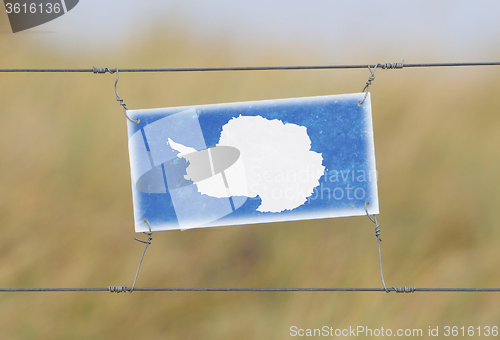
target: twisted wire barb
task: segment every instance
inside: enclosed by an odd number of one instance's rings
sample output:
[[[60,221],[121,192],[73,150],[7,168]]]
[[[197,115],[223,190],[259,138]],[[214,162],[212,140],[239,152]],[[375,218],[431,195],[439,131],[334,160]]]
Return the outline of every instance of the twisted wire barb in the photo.
[[[378,64],[379,68],[380,67],[383,69],[403,69],[401,68],[406,67],[408,66],[404,64],[404,60],[400,63],[398,62],[394,63],[390,64],[392,63]]]
[[[392,287],[393,290],[397,293],[414,293],[414,292],[416,288],[414,287]]]
[[[107,67],[101,68],[97,67],[93,67],[92,71],[93,71],[94,74],[102,74],[109,73],[111,74],[116,73],[116,78],[114,86],[116,99],[119,103],[119,105],[123,107],[123,111],[126,118],[131,122],[136,124],[140,122],[139,118],[138,120],[133,120],[128,116],[127,111],[128,109],[125,102],[124,101],[119,95],[117,90],[117,86],[119,78],[119,68],[111,69]]]
[[[108,288],[109,292],[114,292],[116,293],[127,292],[128,290],[129,289],[125,286],[109,286]]]
[[[405,66],[404,63],[404,59],[403,62],[399,63],[394,63],[376,64],[373,68],[369,65],[367,66],[371,74],[368,79],[362,91],[365,95],[362,101],[357,103],[360,107],[365,101],[368,95],[369,86],[372,85],[372,82],[375,78],[375,72],[378,66],[379,67],[383,69],[401,69]]]
[[[373,219],[369,214],[367,208],[369,204],[369,202],[365,202],[364,208],[367,216],[375,225],[375,236],[377,237],[378,247],[379,259],[380,273],[383,286],[385,291],[389,294],[390,290],[386,288],[385,280],[384,280],[382,264],[382,259],[380,243],[382,240],[380,237],[381,232],[380,230],[380,226],[377,220],[375,215],[373,215]],[[397,291],[395,287],[391,287],[396,291]]]
[[[148,236],[148,237],[147,241],[144,241],[137,238],[133,238],[136,240],[145,244],[145,247],[142,254],[140,261],[138,265],[133,284],[129,292],[133,292],[135,287],[140,268],[145,254],[148,247],[151,243],[152,239],[152,235],[151,226],[148,220],[149,219],[144,219],[144,222],[148,224],[148,227],[149,231],[147,232],[143,232],[144,234]]]
[[[135,120],[133,120],[128,116],[127,111],[128,109],[122,98],[119,95],[117,91],[117,85],[119,78],[119,71],[117,67],[115,70],[116,74],[116,78],[114,87],[115,89],[116,99],[123,108],[124,115],[126,116],[126,117],[130,122],[138,124],[140,121],[139,119]]]
[[[365,95],[362,101],[358,102],[358,106],[361,106],[365,101],[368,95],[368,89],[372,82],[375,78],[375,70],[377,69],[378,63],[372,70],[369,65],[368,68],[371,73],[361,93],[365,93]]]
[[[384,280],[382,262],[381,248],[380,243],[382,240],[380,237],[381,232],[379,224],[377,220],[376,215],[373,215],[373,219],[369,214],[367,208],[370,202],[365,202],[364,206],[366,214],[371,221],[375,224],[375,236],[377,237],[378,249],[379,259],[380,273],[382,282],[384,289],[387,293],[393,291],[397,293],[414,293],[417,289],[414,287],[395,287],[387,288]]]
[[[132,287],[130,289],[126,286],[109,286],[107,290],[110,292],[115,293],[129,292],[131,293],[134,291],[139,272],[142,263],[144,258],[144,256],[148,247],[151,243],[152,239],[152,233],[151,226],[148,220],[149,219],[144,219],[144,222],[148,224],[148,227],[149,231],[147,232],[142,232],[149,237],[146,241],[136,238],[134,238],[135,240],[145,244],[145,248],[144,249],[139,263],[137,268]]]

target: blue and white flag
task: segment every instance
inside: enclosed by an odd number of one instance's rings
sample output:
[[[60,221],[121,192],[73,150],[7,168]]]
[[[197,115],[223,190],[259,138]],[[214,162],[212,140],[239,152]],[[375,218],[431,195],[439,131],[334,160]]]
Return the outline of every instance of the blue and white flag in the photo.
[[[129,118],[141,120],[138,124],[128,122],[129,145],[135,226],[136,232],[147,231],[146,217],[155,231],[300,220],[365,215],[365,202],[369,202],[368,210],[370,214],[379,214],[370,94],[362,106],[358,105],[365,93],[353,94],[181,107],[128,111]]]

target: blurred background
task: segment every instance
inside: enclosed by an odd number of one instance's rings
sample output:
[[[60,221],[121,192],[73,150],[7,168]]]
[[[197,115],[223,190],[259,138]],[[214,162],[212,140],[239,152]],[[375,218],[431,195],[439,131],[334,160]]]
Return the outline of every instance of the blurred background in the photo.
[[[47,24],[13,35],[4,8],[0,5],[0,68],[203,67],[346,64],[500,61],[500,23],[497,17],[500,7],[498,1],[270,1],[112,1],[82,0],[71,12]],[[114,97],[114,75],[0,73],[0,287],[85,287],[130,286],[144,245],[135,241],[125,118]],[[385,279],[388,286],[493,288],[500,286],[500,175],[500,70],[499,66],[378,70],[371,90],[379,187],[381,236]],[[0,293],[0,338],[11,339],[291,339],[289,327],[308,328],[361,326],[398,329],[454,326],[500,326],[499,293],[417,293],[411,294],[278,292],[274,293],[200,292],[112,294],[102,293]],[[141,268],[137,287],[381,287],[374,225],[365,217],[347,218],[155,233]],[[361,92],[369,74],[368,70],[317,70],[298,71],[120,74],[119,94],[132,109],[284,98]]]

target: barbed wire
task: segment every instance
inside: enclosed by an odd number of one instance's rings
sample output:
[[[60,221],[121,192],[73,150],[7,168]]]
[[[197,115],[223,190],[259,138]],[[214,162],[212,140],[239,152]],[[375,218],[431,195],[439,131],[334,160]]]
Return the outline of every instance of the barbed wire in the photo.
[[[427,292],[500,292],[500,288],[427,288],[405,287],[396,287],[388,288],[388,291],[384,288],[140,288],[134,287],[133,292],[220,292],[389,292],[404,293]],[[106,288],[0,288],[0,292],[113,292],[117,293],[126,292],[132,292],[128,287],[124,286],[111,286]]]
[[[367,211],[368,216],[376,225],[376,235],[378,239],[380,267],[382,281],[384,288],[139,288],[135,287],[138,273],[146,250],[151,240],[151,231],[145,234],[149,236],[148,241],[140,241],[146,244],[136,274],[132,288],[124,286],[110,286],[106,288],[0,288],[0,292],[104,292],[121,293],[138,291],[147,292],[387,292],[405,293],[426,292],[500,292],[500,288],[427,288],[405,287],[394,287],[386,288],[383,276],[380,249],[379,224],[369,216]],[[368,69],[373,73],[362,92],[365,92],[374,78],[374,72],[376,68],[387,69],[418,68],[425,67],[457,67],[480,66],[500,66],[500,62],[472,62],[450,63],[419,63],[407,64],[403,62],[396,63],[345,65],[321,65],[299,66],[275,66],[253,67],[216,67],[194,68],[130,68],[126,69],[102,67],[94,67],[90,69],[0,69],[0,73],[90,73],[99,74],[125,72],[202,72],[225,71],[256,71],[279,70],[314,70],[337,69]],[[123,102],[116,92],[117,99]],[[115,83],[115,90],[118,77]]]
[[[14,73],[18,72],[47,73],[101,73],[113,73],[117,70],[120,72],[198,72],[224,71],[255,71],[278,70],[312,70],[335,69],[362,69],[378,67],[384,69],[421,68],[422,67],[450,67],[473,66],[500,66],[500,62],[469,62],[447,63],[409,63],[409,64],[397,62],[397,63],[356,64],[352,65],[320,65],[298,66],[268,66],[246,67],[209,67],[175,68],[118,68],[98,67],[79,69],[52,69],[48,68],[30,69],[0,69],[0,72],[10,72]]]

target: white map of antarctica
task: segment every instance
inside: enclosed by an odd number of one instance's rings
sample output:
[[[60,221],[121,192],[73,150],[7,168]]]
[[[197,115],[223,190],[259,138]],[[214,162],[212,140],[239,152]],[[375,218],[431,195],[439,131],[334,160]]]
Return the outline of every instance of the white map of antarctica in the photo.
[[[153,230],[181,230],[193,228],[228,226],[364,215],[367,201],[369,214],[378,214],[378,201],[370,94],[353,94],[231,103],[138,110],[128,110],[127,115],[139,123],[128,122],[128,137],[135,231],[148,231],[147,218]],[[358,105],[364,99],[364,105]]]
[[[178,157],[184,158],[191,164],[187,167],[185,179],[194,181],[200,193],[209,196],[219,198],[235,196],[260,197],[263,203],[256,210],[263,212],[280,212],[294,209],[305,203],[315,187],[319,185],[319,180],[323,173],[325,168],[322,164],[323,159],[321,154],[311,151],[311,142],[306,127],[289,123],[285,124],[278,119],[268,120],[259,116],[242,116],[232,119],[223,126],[218,146],[230,146],[240,150],[240,158],[233,166],[223,171],[229,186],[226,188],[221,174],[214,174],[208,179],[197,182],[191,174],[196,163],[191,162],[189,155],[195,155],[196,149],[177,143],[169,138],[168,143],[175,150],[179,152]]]

